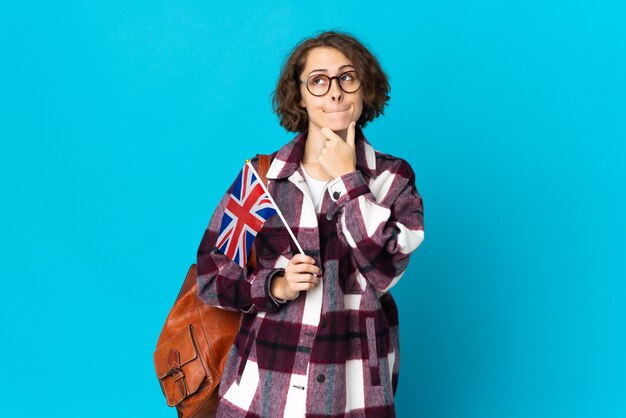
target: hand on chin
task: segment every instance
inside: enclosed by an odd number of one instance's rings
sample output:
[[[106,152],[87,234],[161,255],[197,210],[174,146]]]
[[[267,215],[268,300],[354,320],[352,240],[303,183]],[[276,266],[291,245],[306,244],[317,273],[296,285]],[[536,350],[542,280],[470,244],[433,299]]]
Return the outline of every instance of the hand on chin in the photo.
[[[341,121],[330,121],[324,126],[330,129],[335,133],[340,136],[345,140],[347,130],[350,123],[349,119],[348,121],[345,122]],[[322,128],[324,127],[323,125]]]

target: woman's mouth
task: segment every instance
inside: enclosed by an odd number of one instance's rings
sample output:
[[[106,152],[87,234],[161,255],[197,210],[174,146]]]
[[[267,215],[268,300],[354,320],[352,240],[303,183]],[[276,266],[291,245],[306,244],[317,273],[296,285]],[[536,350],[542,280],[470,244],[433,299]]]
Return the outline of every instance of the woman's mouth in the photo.
[[[324,110],[322,110],[326,113],[338,113],[347,111],[350,108],[349,107],[342,109]]]

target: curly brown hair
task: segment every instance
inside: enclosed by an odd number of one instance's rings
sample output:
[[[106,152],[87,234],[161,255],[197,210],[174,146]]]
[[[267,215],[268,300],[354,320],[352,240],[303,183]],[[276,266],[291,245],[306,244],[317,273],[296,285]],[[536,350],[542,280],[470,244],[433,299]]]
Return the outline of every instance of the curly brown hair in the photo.
[[[273,108],[280,120],[280,125],[284,127],[291,132],[305,132],[308,128],[308,117],[306,109],[299,106],[301,100],[300,85],[300,75],[305,66],[308,53],[311,49],[318,47],[328,47],[337,49],[353,62],[357,73],[362,82],[361,88],[363,95],[363,110],[356,124],[361,128],[380,115],[384,114],[384,108],[389,100],[390,87],[387,76],[384,72],[375,56],[354,37],[346,33],[329,31],[321,33],[315,37],[305,39],[292,50],[284,64],[275,90],[272,95]]]

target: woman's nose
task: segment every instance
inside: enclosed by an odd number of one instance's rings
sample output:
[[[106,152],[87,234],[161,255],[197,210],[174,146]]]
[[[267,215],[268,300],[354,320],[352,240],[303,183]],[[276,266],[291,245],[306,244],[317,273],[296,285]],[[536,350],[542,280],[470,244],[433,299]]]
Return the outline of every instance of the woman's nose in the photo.
[[[332,81],[331,79],[330,91],[331,99],[334,101],[341,101],[343,96],[343,91],[340,89],[339,84],[339,80],[337,79],[333,79]]]

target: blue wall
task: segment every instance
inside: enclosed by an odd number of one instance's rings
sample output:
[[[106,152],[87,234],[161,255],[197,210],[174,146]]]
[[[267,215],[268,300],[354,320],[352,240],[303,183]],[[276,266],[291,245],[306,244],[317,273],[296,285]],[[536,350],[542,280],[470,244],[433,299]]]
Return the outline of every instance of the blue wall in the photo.
[[[413,165],[426,210],[426,238],[394,292],[401,311],[402,361],[398,402],[399,417],[457,418],[546,417],[626,417],[626,259],[624,210],[626,189],[626,7],[622,1],[420,1],[397,4],[346,0],[342,2],[95,1],[19,2],[0,11],[0,171],[2,198],[0,225],[0,317],[2,321],[0,415],[26,417],[175,417],[166,406],[152,368],[152,354],[158,334],[216,203],[248,156],[276,149],[293,137],[279,127],[268,100],[283,60],[294,43],[322,29],[341,29],[359,36],[380,59],[392,82],[392,99],[386,115],[364,131],[377,150],[404,157]]]

